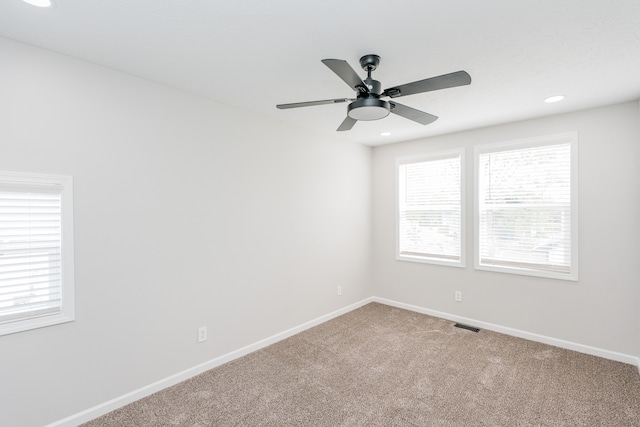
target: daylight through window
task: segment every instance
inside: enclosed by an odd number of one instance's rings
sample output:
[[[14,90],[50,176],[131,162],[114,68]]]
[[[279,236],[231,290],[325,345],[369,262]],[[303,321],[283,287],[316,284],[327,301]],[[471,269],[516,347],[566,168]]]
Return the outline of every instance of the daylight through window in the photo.
[[[71,178],[21,174],[0,173],[0,335],[73,320],[73,289],[71,221]]]
[[[577,280],[577,257],[576,172],[575,162],[577,139],[575,134],[564,134],[532,140],[476,147],[476,268],[507,272]]]
[[[397,259],[451,265],[464,266],[463,251],[463,233],[462,160],[462,150],[406,159],[399,159],[397,168],[398,190],[398,228]]]

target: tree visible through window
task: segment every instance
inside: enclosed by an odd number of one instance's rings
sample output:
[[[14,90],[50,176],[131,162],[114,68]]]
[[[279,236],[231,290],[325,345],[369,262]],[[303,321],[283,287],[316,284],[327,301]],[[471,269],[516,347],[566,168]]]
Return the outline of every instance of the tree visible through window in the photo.
[[[577,260],[575,200],[576,168],[575,162],[576,134],[564,134],[556,136],[526,141],[476,147],[477,190],[476,199],[476,268],[577,280]]]

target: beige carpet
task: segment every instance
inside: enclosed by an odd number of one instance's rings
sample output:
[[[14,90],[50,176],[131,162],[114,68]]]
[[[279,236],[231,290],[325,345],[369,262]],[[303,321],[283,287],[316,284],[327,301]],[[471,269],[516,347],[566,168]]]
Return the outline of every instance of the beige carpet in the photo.
[[[483,330],[477,333],[453,327],[453,322],[373,303],[321,325],[140,400],[90,422],[86,426],[429,426],[640,426],[640,377],[635,366],[625,364]]]

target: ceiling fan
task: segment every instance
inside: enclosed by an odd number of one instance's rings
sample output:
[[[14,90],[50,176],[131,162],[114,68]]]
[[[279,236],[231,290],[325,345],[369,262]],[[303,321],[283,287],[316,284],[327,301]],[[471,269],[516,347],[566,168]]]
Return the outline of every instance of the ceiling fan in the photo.
[[[471,77],[466,71],[459,71],[393,87],[383,90],[379,81],[372,79],[371,74],[379,65],[380,59],[379,55],[369,54],[360,58],[360,65],[367,73],[367,78],[362,80],[355,71],[346,61],[337,59],[325,59],[321,61],[357,93],[357,98],[343,98],[276,105],[280,109],[285,109],[339,103],[350,102],[347,109],[347,116],[336,131],[344,131],[350,130],[358,120],[366,121],[382,119],[392,113],[424,125],[434,122],[438,117],[393,101],[385,101],[380,98],[387,97],[393,98],[471,84]]]

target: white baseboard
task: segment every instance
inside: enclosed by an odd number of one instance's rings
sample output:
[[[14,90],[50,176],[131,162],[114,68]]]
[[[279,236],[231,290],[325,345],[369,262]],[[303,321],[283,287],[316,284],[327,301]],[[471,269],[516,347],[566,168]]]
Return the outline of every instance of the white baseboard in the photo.
[[[629,364],[636,366],[640,375],[640,358],[634,356],[598,348],[586,345],[537,334],[503,326],[468,318],[413,305],[399,302],[378,297],[373,297],[372,301],[387,305],[462,323],[472,326],[490,330],[508,335],[526,339],[558,347],[604,358]]]
[[[263,348],[313,327],[363,306],[373,301],[373,296],[363,300],[280,333],[198,365],[133,391],[50,424],[45,427],[73,427],[96,418],[107,413],[166,388],[193,377],[218,366]]]

